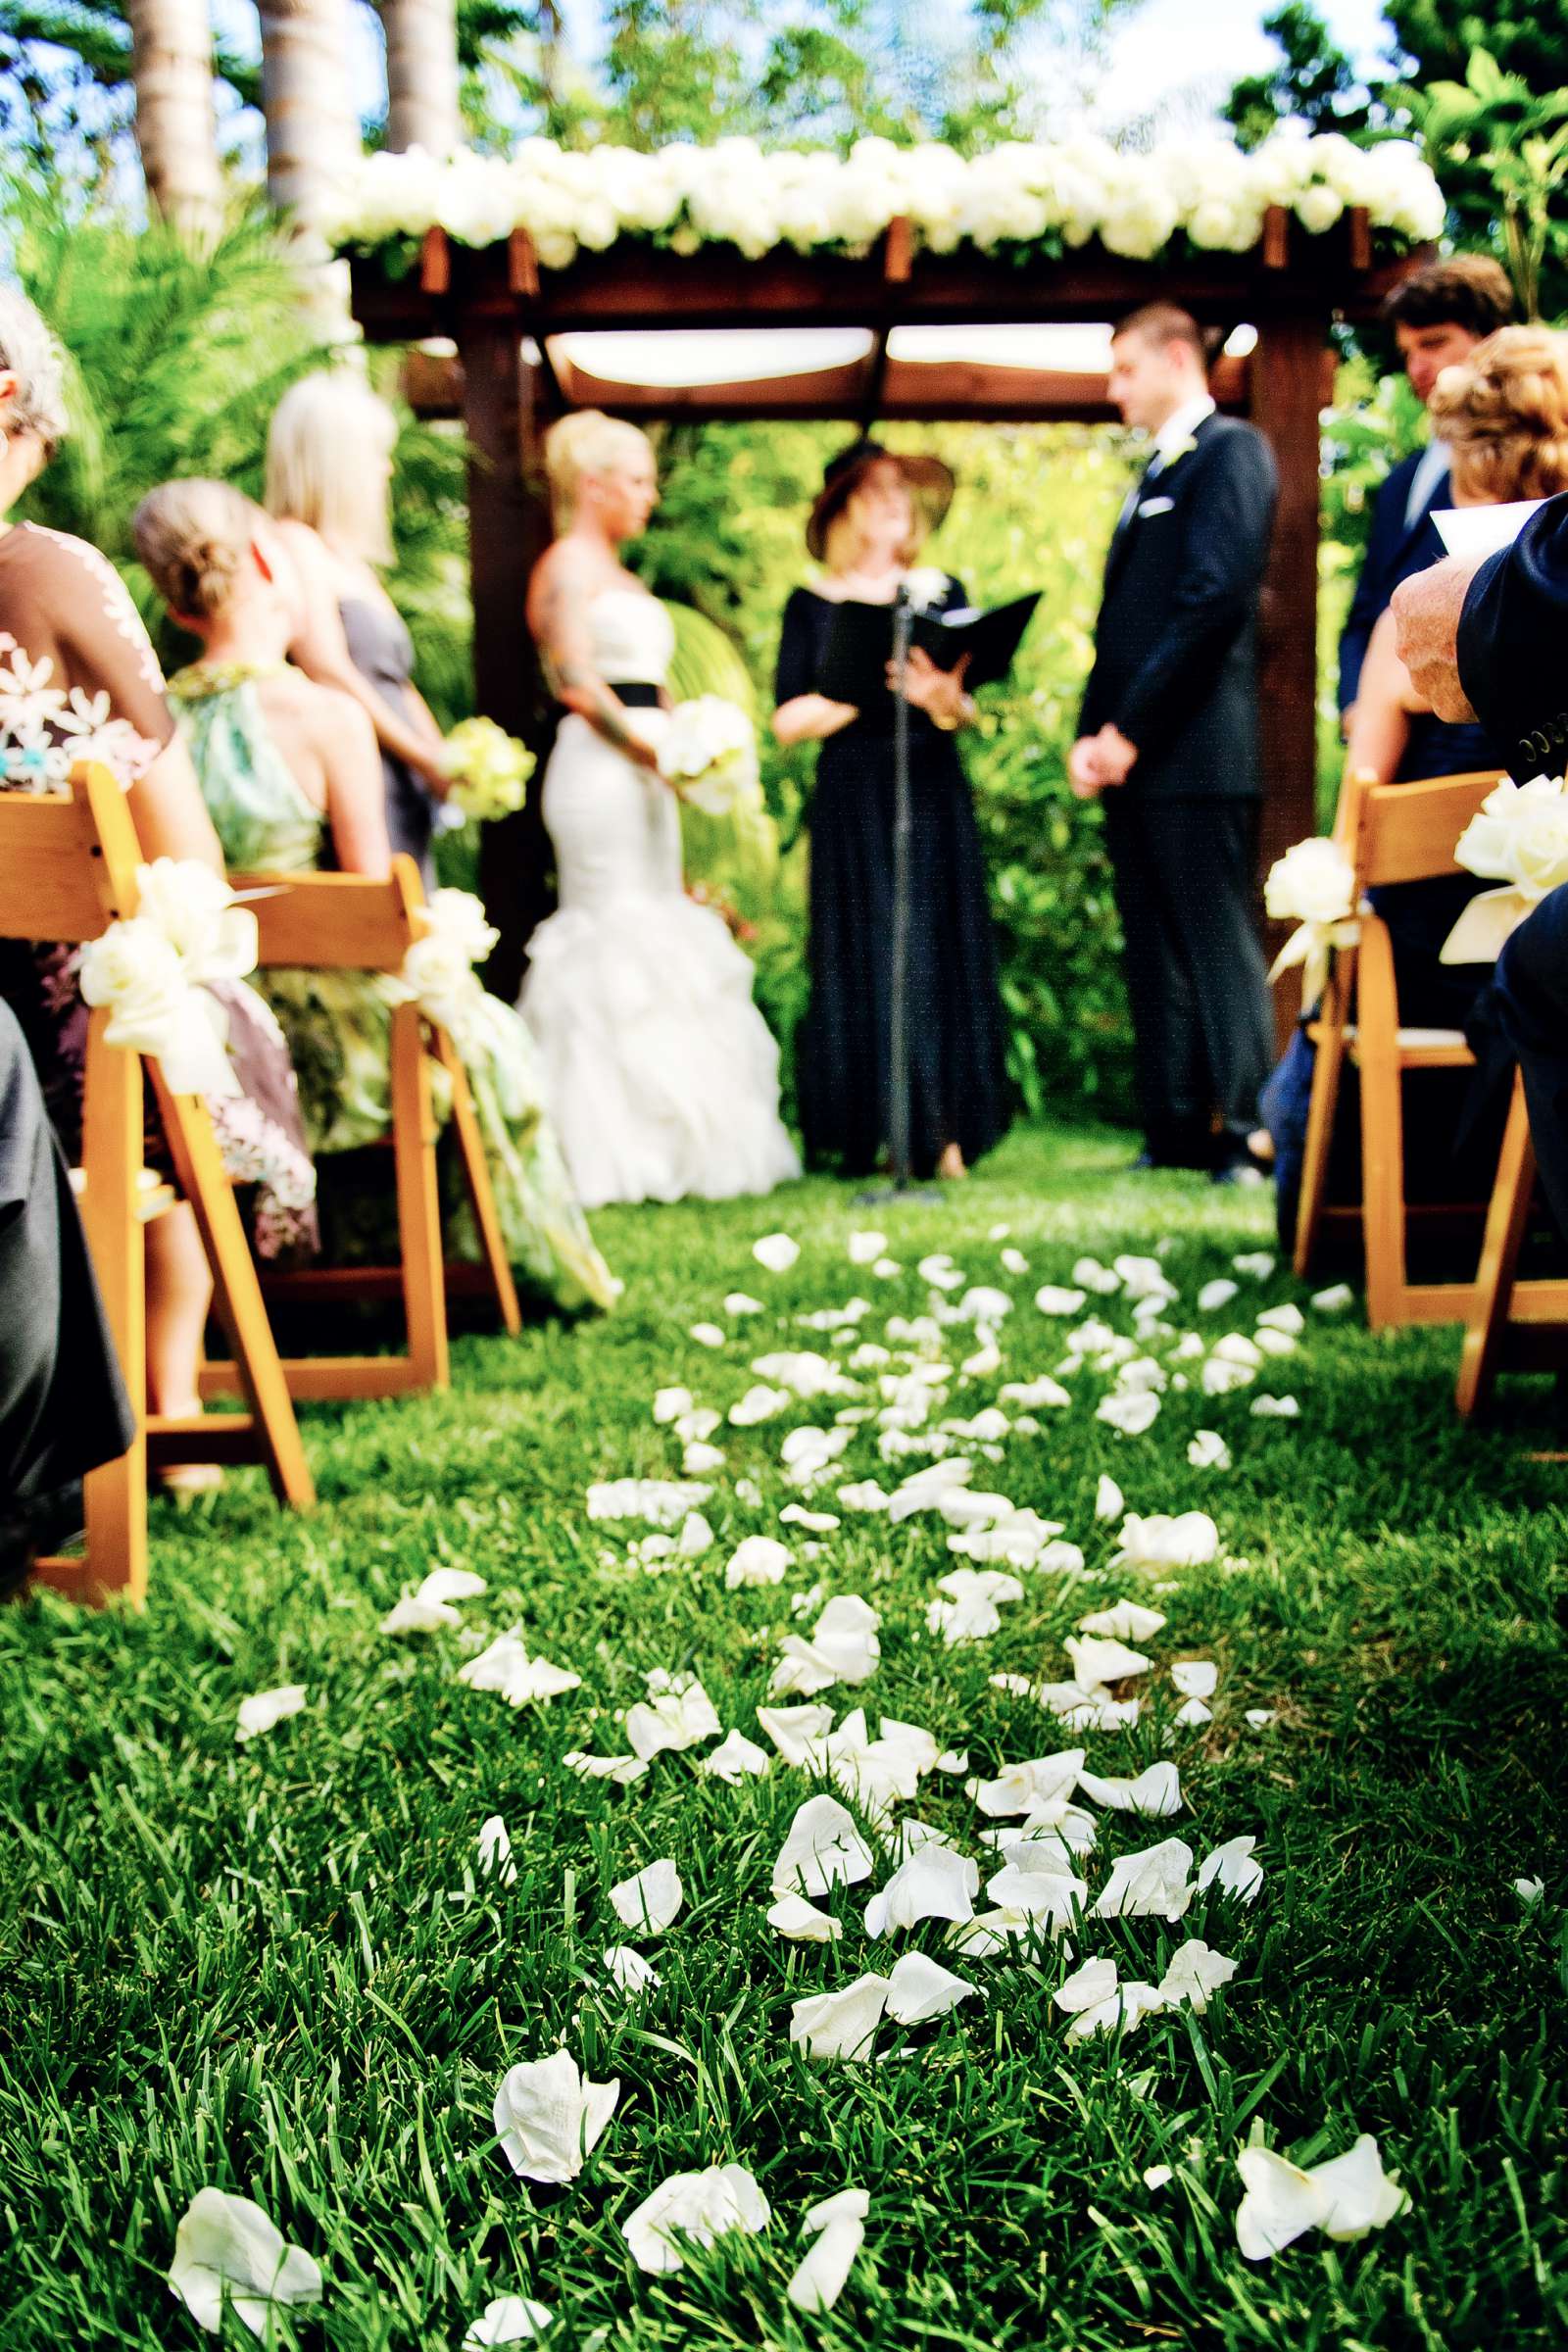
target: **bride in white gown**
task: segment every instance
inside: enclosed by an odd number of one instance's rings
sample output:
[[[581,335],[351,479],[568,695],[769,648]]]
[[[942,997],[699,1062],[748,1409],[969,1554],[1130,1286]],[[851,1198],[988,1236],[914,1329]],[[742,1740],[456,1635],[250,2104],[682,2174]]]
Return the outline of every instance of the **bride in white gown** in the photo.
[[[798,1156],[778,1114],[778,1048],[752,1000],[752,966],[718,916],[684,895],[678,799],[658,772],[656,745],[667,721],[666,674],[675,645],[669,615],[618,563],[618,545],[642,532],[658,497],[653,449],[636,427],[589,412],[563,418],[548,434],[545,453],[562,533],[534,569],[527,612],[553,689],[565,710],[543,780],[543,814],[557,857],[560,908],[533,936],[521,1006],[538,1046],[548,1097],[577,1196],[586,1209],[614,1202],[763,1193],[800,1173]]]

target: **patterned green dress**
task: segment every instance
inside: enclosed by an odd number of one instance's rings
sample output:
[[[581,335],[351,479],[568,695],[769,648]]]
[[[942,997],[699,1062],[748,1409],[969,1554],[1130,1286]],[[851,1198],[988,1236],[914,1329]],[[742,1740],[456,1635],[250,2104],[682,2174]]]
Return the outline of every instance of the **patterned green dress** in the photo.
[[[556,1136],[542,1109],[533,1042],[521,1018],[509,1010],[491,1025],[493,1045],[466,1063],[510,1257],[519,1274],[560,1304],[610,1306],[617,1289],[573,1196]],[[326,817],[308,800],[268,730],[257,689],[261,668],[196,664],[170,681],[169,693],[230,871],[305,872],[330,863]],[[256,984],[274,1011],[291,1047],[307,1137],[319,1163],[383,1140],[390,1128],[390,1029],[394,991],[384,975],[273,967],[258,975]]]

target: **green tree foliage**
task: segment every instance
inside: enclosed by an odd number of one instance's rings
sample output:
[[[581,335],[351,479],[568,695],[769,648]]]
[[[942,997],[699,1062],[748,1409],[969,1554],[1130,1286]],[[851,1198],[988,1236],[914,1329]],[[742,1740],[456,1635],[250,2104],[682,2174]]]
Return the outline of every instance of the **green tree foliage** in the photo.
[[[1402,93],[1431,157],[1442,162],[1451,207],[1474,241],[1492,244],[1509,269],[1522,310],[1529,317],[1557,314],[1568,301],[1568,222],[1563,192],[1568,180],[1568,86],[1538,93],[1522,74],[1505,71],[1487,49],[1471,52],[1462,81],[1445,80],[1408,89]],[[1558,70],[1568,73],[1568,56]]]
[[[1291,0],[1264,18],[1262,28],[1280,48],[1280,60],[1268,73],[1237,80],[1221,112],[1245,149],[1255,149],[1287,120],[1303,122],[1313,133],[1335,131],[1361,141],[1380,124],[1380,109],[1347,55],[1336,43],[1322,15],[1306,0]]]

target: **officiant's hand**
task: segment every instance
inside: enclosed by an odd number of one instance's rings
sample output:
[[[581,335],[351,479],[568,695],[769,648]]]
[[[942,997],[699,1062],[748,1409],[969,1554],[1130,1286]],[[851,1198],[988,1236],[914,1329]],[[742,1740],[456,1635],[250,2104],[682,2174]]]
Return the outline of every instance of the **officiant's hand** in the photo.
[[[909,647],[903,688],[906,700],[943,725],[951,727],[958,722],[964,707],[963,675],[970,659],[965,654],[952,672],[939,667],[921,647]],[[890,660],[886,670],[888,690],[897,694],[900,687],[898,664]]]

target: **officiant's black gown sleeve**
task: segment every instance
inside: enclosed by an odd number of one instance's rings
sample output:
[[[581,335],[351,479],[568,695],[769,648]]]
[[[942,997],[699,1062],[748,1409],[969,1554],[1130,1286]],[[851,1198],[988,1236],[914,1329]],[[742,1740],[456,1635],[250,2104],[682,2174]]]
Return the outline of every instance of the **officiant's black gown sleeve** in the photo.
[[[807,1151],[812,1159],[854,1174],[871,1174],[885,1158],[889,1131],[891,965],[894,816],[894,700],[884,694],[851,725],[822,744],[808,817],[810,839],[808,1004],[796,1043],[798,1102]],[[911,708],[912,872],[907,1012],[912,1173],[928,1177],[951,1142],[971,1165],[997,1143],[1007,1125],[1003,1013],[983,860],[972,802],[954,736]],[[835,607],[807,589],[797,589],[785,609],[777,672],[777,702],[815,691]],[[946,609],[966,603],[958,583],[949,582]]]

